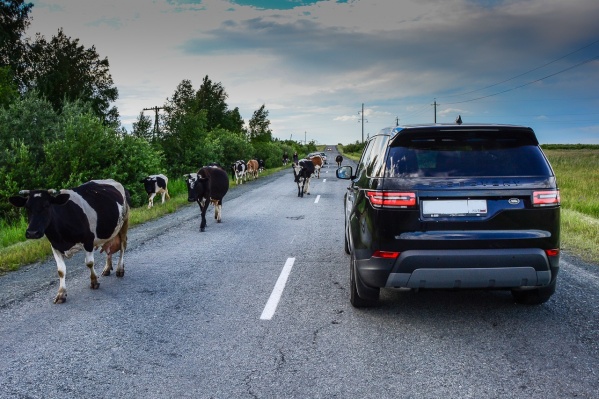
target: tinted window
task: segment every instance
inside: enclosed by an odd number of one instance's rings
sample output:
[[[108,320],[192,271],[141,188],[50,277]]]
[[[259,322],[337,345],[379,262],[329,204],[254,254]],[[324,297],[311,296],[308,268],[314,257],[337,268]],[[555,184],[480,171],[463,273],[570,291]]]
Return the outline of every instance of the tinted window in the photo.
[[[383,168],[385,158],[385,154],[389,137],[390,136],[384,135],[378,135],[372,142],[371,148],[372,147],[367,165],[366,171],[368,176],[377,177],[381,175]]]
[[[366,143],[366,144],[356,170],[356,175],[357,179],[360,179],[364,173],[366,165],[368,164],[370,158],[372,146],[372,140],[371,140]]]
[[[385,177],[460,177],[485,176],[495,177],[500,176],[550,176],[552,173],[540,149],[535,145],[520,141],[516,138],[488,137],[473,137],[461,138],[457,137],[435,138],[418,137],[413,140],[402,140],[401,144],[390,149],[386,162]]]

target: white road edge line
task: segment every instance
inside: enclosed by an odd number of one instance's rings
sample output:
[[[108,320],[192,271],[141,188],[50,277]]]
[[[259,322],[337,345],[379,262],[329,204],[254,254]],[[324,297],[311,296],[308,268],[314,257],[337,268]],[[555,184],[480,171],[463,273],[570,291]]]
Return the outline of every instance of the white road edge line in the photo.
[[[318,203],[320,198],[320,194],[319,196],[318,194],[314,202],[314,203]]]
[[[285,264],[269,298],[261,315],[260,320],[271,320],[274,315],[282,294],[293,265],[295,261],[295,258],[288,258]]]
[[[323,179],[323,183],[326,182],[326,179]]]

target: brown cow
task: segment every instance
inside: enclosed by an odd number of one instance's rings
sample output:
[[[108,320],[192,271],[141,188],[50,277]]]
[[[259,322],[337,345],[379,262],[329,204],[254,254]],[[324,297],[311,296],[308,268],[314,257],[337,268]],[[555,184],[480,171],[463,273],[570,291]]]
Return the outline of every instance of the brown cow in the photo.
[[[254,180],[257,179],[259,171],[259,164],[257,160],[253,159],[249,160],[246,164],[247,166],[247,174],[248,176],[252,176]]]
[[[314,173],[316,174],[316,178],[320,179],[320,170],[324,162],[323,161],[322,157],[318,155],[315,155],[309,158],[312,162],[314,165]]]

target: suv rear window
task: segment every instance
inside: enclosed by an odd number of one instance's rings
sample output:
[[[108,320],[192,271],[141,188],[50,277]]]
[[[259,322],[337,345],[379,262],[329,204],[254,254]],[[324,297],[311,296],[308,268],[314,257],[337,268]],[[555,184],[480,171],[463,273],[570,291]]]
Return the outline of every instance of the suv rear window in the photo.
[[[477,134],[470,132],[466,135],[461,135],[456,132],[452,132],[445,136],[426,137],[422,135],[418,135],[412,138],[402,138],[394,142],[395,146],[389,148],[389,152],[386,160],[385,177],[462,177],[485,176],[493,177],[504,176],[551,176],[552,173],[543,154],[538,146],[527,141],[512,135],[505,136],[483,132]]]

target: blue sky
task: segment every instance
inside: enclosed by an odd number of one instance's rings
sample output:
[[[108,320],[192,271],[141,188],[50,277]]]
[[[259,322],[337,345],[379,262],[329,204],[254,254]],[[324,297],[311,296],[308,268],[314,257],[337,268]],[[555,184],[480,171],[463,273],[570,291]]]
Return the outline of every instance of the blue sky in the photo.
[[[309,0],[95,0],[34,0],[28,37],[38,32],[49,38],[60,29],[87,47],[95,46],[100,56],[109,60],[111,73],[119,92],[118,108],[127,131],[143,109],[163,105],[183,79],[189,79],[197,90],[204,76],[225,86],[229,108],[238,107],[246,123],[263,103],[268,111],[275,138],[314,141],[320,144],[351,143],[362,138],[361,110],[364,103],[364,137],[395,124],[433,123],[452,123],[460,114],[464,122],[520,124],[534,128],[541,143],[599,143],[599,0]]]

